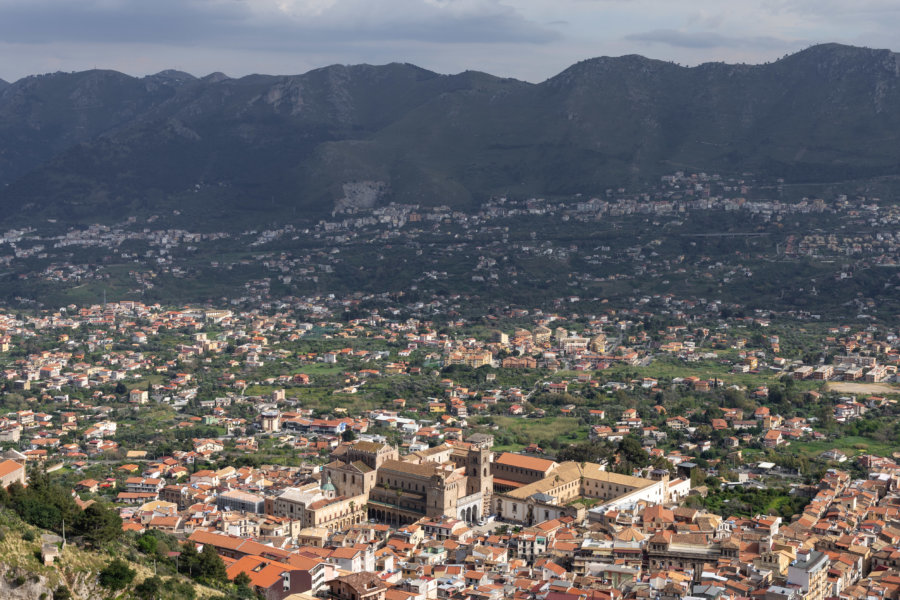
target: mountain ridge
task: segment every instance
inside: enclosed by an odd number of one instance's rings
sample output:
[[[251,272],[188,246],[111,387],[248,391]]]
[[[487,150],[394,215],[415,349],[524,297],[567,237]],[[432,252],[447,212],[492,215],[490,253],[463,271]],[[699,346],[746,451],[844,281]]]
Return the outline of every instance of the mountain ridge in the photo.
[[[900,174],[900,144],[892,133],[900,128],[900,54],[826,43],[760,66],[710,62],[688,67],[636,55],[584,59],[538,84],[471,71],[446,76],[405,62],[382,65],[330,65],[298,75],[249,75],[235,79],[216,72],[199,78],[173,69],[140,78],[104,70],[31,76],[0,87],[0,206],[13,221],[48,212],[73,220],[180,209],[261,218],[326,214],[337,206],[364,206],[391,201],[471,207],[492,194],[565,196],[651,180],[682,168],[737,173],[749,170],[802,181],[847,179]]]

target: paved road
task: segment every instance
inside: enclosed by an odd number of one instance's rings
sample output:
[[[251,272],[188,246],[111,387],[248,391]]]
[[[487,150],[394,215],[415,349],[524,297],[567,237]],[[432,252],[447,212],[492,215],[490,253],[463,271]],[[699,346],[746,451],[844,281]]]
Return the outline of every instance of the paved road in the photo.
[[[505,524],[496,520],[495,520],[483,525],[476,525],[471,528],[477,533],[475,534],[490,534],[496,529]]]

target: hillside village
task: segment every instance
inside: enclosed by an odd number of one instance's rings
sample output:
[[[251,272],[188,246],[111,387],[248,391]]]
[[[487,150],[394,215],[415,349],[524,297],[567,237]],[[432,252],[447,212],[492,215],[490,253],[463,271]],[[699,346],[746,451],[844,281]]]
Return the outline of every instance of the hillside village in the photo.
[[[204,306],[262,310],[329,293],[388,308],[392,298],[422,320],[452,315],[456,298],[464,298],[463,309],[487,313],[512,300],[522,310],[558,302],[582,306],[582,312],[598,312],[604,302],[631,307],[643,296],[675,297],[710,303],[733,314],[762,310],[831,319],[848,314],[873,321],[896,314],[894,286],[900,208],[876,196],[838,193],[801,195],[792,182],[679,171],[634,189],[618,188],[560,198],[491,197],[470,209],[395,203],[367,208],[347,206],[325,218],[274,222],[265,227],[202,227],[178,211],[130,217],[120,221],[65,224],[52,219],[0,232],[0,258],[3,299],[11,307],[26,309],[95,304],[105,297],[153,303],[198,302]]]
[[[894,382],[900,357],[899,332],[879,325],[829,326],[803,315],[722,316],[705,305],[668,296],[642,298],[634,309],[588,315],[509,308],[477,321],[460,315],[446,325],[359,308],[356,300],[311,296],[264,312],[120,302],[39,312],[0,314],[4,415],[0,418],[1,478],[5,488],[43,471],[69,489],[83,510],[96,502],[115,507],[126,535],[164,534],[199,549],[214,547],[232,580],[243,572],[263,597],[566,599],[665,597],[865,598],[900,594],[900,528],[896,514],[900,473],[893,450],[898,423]]]
[[[17,49],[11,74],[35,64],[79,69],[86,56],[144,72],[168,56],[227,69],[200,78],[172,68],[137,78],[105,67],[0,80],[0,448],[0,600],[900,600],[900,156],[896,140],[900,53],[828,43],[793,49],[838,17],[842,35],[886,40],[893,6],[817,7],[768,2],[717,16],[709,11],[586,3],[412,2],[346,17],[352,5],[328,3],[205,3],[134,9],[122,2],[56,11],[20,4],[7,16]],[[347,57],[419,56],[449,66],[485,52],[525,75],[582,48],[587,30],[602,51],[605,31],[616,31],[614,47],[655,48],[666,60],[631,55],[585,59],[537,84],[472,69],[445,75],[410,63],[345,65]],[[327,56],[338,63],[300,75],[260,75],[255,63],[301,64]],[[718,35],[714,30],[737,13],[752,35]],[[637,26],[652,14],[659,23],[686,18],[676,29]],[[708,62],[723,54],[766,64]],[[772,36],[750,31],[778,23]]]

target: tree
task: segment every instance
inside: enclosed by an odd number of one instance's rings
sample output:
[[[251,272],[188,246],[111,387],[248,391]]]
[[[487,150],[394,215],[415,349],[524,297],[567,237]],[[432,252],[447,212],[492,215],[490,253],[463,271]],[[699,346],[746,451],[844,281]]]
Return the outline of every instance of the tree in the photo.
[[[16,510],[25,521],[40,528],[56,530],[60,526],[62,519],[59,509],[55,506],[43,504],[40,500],[33,498],[25,497],[16,503]]]
[[[114,540],[118,538],[122,531],[122,521],[118,514],[110,508],[94,503],[87,507],[75,520],[74,528],[76,535],[82,535],[86,542],[96,547]]]
[[[154,576],[144,580],[144,581],[135,587],[134,594],[136,597],[142,600],[154,600],[158,598],[163,584],[162,580],[158,576]]]
[[[129,585],[135,576],[136,572],[127,565],[129,564],[119,559],[115,559],[106,566],[99,574],[99,581],[101,585],[114,591],[122,590]]]
[[[57,484],[51,484],[47,475],[42,467],[38,467],[29,471],[29,484],[27,488],[16,482],[8,487],[8,501],[3,502],[18,514],[26,522],[44,529],[50,529],[59,533],[64,518],[68,524],[74,522],[77,515],[81,512],[68,491]]]
[[[651,457],[651,465],[656,469],[660,469],[668,471],[671,476],[675,474],[676,470],[673,464],[669,461],[662,457]]]
[[[718,406],[712,405],[706,410],[705,415],[711,423],[711,419],[721,419],[724,415],[723,411]]]
[[[236,587],[235,594],[236,597],[242,600],[247,600],[256,598],[256,596],[251,585],[252,579],[244,572],[242,572],[237,575],[233,581]]]
[[[693,467],[690,472],[691,487],[698,487],[704,485],[706,478],[706,474],[703,470],[698,467]]]
[[[136,546],[142,553],[151,555],[156,553],[158,541],[155,535],[149,535],[145,532],[137,541]]]
[[[616,470],[620,472],[629,473],[636,468],[643,468],[649,464],[649,454],[643,449],[640,439],[632,435],[628,435],[623,438],[618,447],[618,453],[620,460]]]
[[[205,544],[197,559],[198,575],[210,581],[227,581],[227,574],[225,565],[213,546]]]
[[[59,585],[53,592],[53,600],[71,600],[72,597],[69,588],[63,585]]]
[[[601,463],[611,459],[613,452],[609,445],[602,442],[586,442],[578,444],[574,444],[560,450],[557,454],[558,461],[593,462]],[[497,439],[506,439],[502,435]]]
[[[713,430],[711,426],[706,424],[701,424],[695,429],[694,436],[698,439],[709,439],[712,434]]]
[[[193,544],[189,542],[183,544],[181,553],[178,564],[178,570],[183,573],[186,573],[193,577],[195,569],[199,571],[197,567],[199,556]]]

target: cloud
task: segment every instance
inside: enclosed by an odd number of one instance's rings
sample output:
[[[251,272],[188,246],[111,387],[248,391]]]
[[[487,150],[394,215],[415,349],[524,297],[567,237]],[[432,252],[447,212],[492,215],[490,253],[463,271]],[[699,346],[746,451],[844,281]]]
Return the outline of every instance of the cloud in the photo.
[[[855,0],[851,2],[844,0],[764,0],[762,6],[769,11],[776,14],[797,14],[811,16],[822,16],[833,20],[837,17],[851,16],[869,19],[873,16],[882,17],[890,15],[896,16],[900,15],[900,5],[894,0]]]
[[[711,12],[703,10],[699,10],[690,14],[687,19],[688,25],[706,27],[712,29],[716,29],[720,27],[726,18],[726,14],[723,12]]]
[[[743,37],[739,36],[731,37],[709,31],[697,31],[689,32],[670,29],[658,29],[650,31],[630,34],[625,36],[626,40],[636,42],[663,44],[680,48],[699,49],[752,47],[768,49],[797,46],[798,42],[766,36]]]
[[[0,0],[0,38],[9,43],[81,42],[178,44],[182,45],[217,44],[228,46],[303,48],[313,44],[353,43],[381,40],[412,40],[431,43],[515,43],[540,44],[559,39],[558,32],[525,18],[515,9],[499,0],[138,0]]]
[[[722,0],[427,0],[0,0],[0,76],[8,80],[33,73],[109,67],[133,74],[146,74],[173,67],[199,74],[220,70],[236,76],[257,72],[296,73],[329,64],[409,62],[443,73],[474,69],[538,82],[589,56],[636,54],[689,64],[717,61],[754,63],[768,61],[813,42],[831,41],[896,48],[896,32],[900,24],[900,0],[745,0],[723,4]]]

